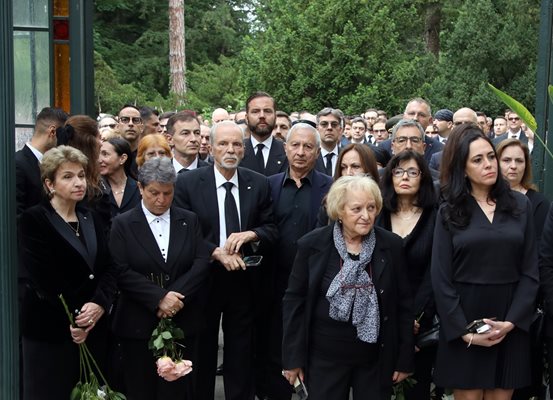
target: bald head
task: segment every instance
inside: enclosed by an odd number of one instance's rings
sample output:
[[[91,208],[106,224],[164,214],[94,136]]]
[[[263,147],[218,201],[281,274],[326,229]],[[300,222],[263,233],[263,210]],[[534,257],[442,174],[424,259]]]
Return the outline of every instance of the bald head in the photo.
[[[224,109],[222,108],[218,108],[213,111],[212,116],[212,122],[215,123],[220,123],[218,122],[229,120],[230,116],[228,112]]]
[[[477,124],[477,115],[475,111],[469,108],[465,107],[457,110],[453,115],[453,121],[454,125],[459,125],[463,123],[472,123]]]

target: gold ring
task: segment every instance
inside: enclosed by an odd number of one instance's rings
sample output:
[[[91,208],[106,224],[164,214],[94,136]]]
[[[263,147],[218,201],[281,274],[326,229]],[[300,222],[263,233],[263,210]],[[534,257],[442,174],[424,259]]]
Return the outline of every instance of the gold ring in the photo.
[[[92,320],[91,318],[88,322],[90,323],[88,324],[93,324],[94,322],[93,318]]]

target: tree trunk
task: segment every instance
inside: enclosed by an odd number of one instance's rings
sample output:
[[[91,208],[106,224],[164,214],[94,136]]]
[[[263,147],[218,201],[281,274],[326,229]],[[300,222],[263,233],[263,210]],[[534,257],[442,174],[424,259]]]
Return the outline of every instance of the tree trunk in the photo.
[[[433,2],[426,5],[425,16],[425,37],[426,47],[427,51],[431,52],[435,57],[439,57],[440,47],[440,41],[441,19],[441,10],[442,6],[441,2]]]
[[[186,82],[185,34],[184,11],[184,0],[169,0],[169,5],[168,9],[169,15],[169,47],[170,69],[170,92],[174,94],[179,98],[179,102],[182,102],[187,91]]]

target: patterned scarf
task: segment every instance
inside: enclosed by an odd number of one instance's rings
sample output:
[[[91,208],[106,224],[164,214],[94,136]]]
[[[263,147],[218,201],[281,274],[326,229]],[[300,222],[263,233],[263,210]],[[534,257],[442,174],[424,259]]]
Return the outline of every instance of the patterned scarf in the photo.
[[[335,246],[343,262],[343,266],[331,283],[326,295],[330,304],[329,315],[333,320],[348,322],[353,310],[352,323],[357,329],[357,337],[364,342],[371,343],[376,343],[378,338],[380,321],[377,294],[371,279],[365,268],[371,261],[376,241],[374,229],[363,239],[361,252],[358,260],[352,260],[348,253],[340,224],[335,222],[333,234]]]

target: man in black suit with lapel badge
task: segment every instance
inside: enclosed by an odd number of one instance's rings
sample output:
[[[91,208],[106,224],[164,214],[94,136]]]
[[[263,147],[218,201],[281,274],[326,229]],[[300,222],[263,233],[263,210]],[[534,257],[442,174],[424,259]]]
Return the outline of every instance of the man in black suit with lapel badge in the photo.
[[[522,121],[518,115],[515,112],[511,111],[507,114],[506,120],[507,118],[508,129],[505,134],[497,137],[491,142],[496,146],[504,140],[510,138],[516,139],[525,144],[528,145],[528,138],[522,129]],[[529,146],[530,151],[533,149]]]
[[[336,169],[337,160],[340,149],[339,144],[344,128],[344,116],[341,110],[328,107],[321,110],[317,115],[317,129],[319,133],[321,145],[319,155],[316,162],[316,170],[329,176],[333,176]]]
[[[286,156],[282,142],[274,139],[272,134],[275,124],[275,120],[276,116],[275,112],[276,108],[275,100],[268,94],[263,92],[256,92],[250,96],[246,102],[246,119],[250,137],[245,140],[244,156],[240,166],[253,170],[266,176],[270,176],[285,171],[287,167],[287,163]]]
[[[290,400],[291,394],[291,387],[281,374],[282,366],[281,362],[282,322],[282,300],[296,253],[298,239],[316,227],[318,213],[322,202],[332,183],[331,177],[316,170],[315,165],[320,154],[321,137],[316,129],[306,123],[297,123],[289,131],[285,146],[289,167],[286,172],[269,177],[271,188],[275,218],[279,231],[280,237],[272,258],[274,262],[274,274],[272,294],[270,327],[267,338],[268,359],[265,368],[265,382],[258,381],[258,396],[261,391],[271,400],[284,399]],[[320,121],[339,122],[341,111],[332,109],[324,109],[318,114],[325,113]],[[332,129],[332,135],[337,142],[341,134],[341,129]]]
[[[209,165],[206,161],[199,159],[199,153],[201,137],[201,129],[199,120],[195,115],[189,112],[183,111],[171,116],[167,123],[167,134],[168,142],[173,148],[173,165],[177,174]]]
[[[57,108],[45,107],[40,112],[36,118],[34,133],[30,141],[25,144],[15,155],[16,183],[16,203],[17,215],[20,215],[23,211],[32,206],[39,203],[44,196],[44,189],[41,181],[40,166],[40,162],[44,153],[57,145],[56,129],[64,125],[68,115],[62,110]]]
[[[211,132],[211,144],[215,167],[200,168],[178,176],[176,190],[175,204],[198,214],[205,241],[212,259],[212,284],[208,296],[206,318],[207,327],[200,340],[200,364],[196,364],[198,369],[198,399],[209,400],[214,398],[215,375],[217,363],[217,349],[220,318],[223,314],[224,350],[224,387],[226,400],[250,400],[254,398],[253,387],[253,351],[255,309],[260,298],[265,273],[263,265],[246,266],[243,256],[260,255],[275,244],[278,234],[274,223],[270,190],[267,178],[253,171],[238,166],[244,155],[244,134],[241,128],[231,121],[225,121],[213,126]]]

